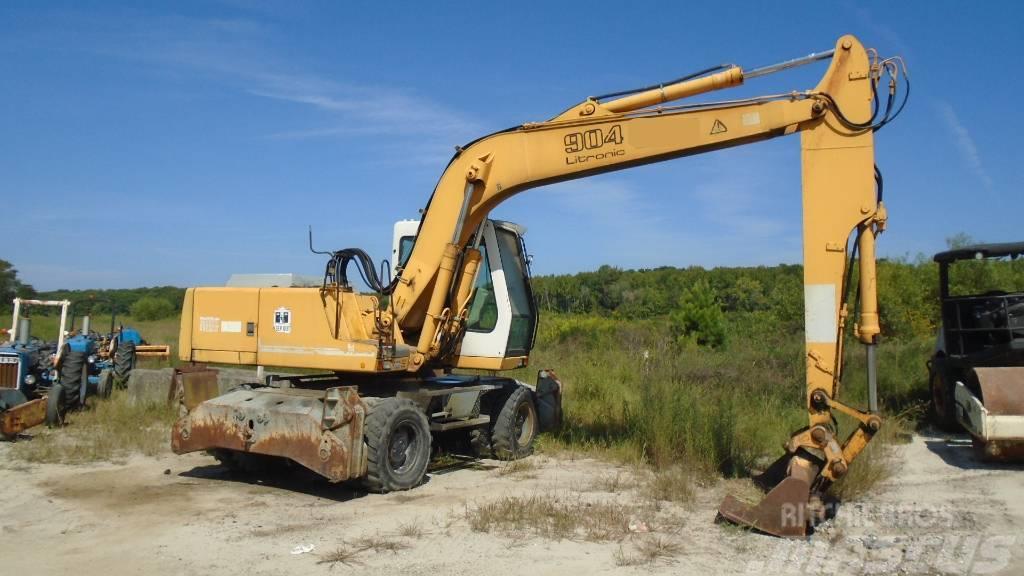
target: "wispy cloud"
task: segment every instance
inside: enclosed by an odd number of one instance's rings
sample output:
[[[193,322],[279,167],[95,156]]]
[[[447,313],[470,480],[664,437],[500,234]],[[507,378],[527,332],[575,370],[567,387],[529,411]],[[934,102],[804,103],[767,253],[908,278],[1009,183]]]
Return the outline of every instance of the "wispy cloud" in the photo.
[[[985,187],[991,191],[993,187],[993,180],[983,162],[977,146],[968,129],[964,126],[951,104],[939,100],[935,105],[937,111],[953,138],[963,161]]]
[[[123,21],[115,31],[95,22],[88,28],[106,30],[90,47],[107,55],[142,63],[175,74],[187,74],[255,96],[314,110],[319,113],[316,124],[268,131],[267,138],[287,140],[383,135],[409,138],[399,143],[408,158],[436,164],[449,158],[453,144],[460,144],[484,132],[484,126],[470,115],[418,94],[403,85],[382,86],[358,78],[313,71],[302,63],[289,60],[272,48],[282,42],[272,27],[246,19],[206,20],[164,16],[158,20]]]

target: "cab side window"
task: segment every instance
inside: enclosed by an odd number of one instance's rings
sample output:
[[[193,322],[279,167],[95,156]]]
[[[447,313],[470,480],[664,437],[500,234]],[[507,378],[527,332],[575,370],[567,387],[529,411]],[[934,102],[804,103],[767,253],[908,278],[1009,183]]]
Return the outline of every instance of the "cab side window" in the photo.
[[[485,244],[481,245],[480,249],[482,258],[475,285],[475,292],[470,303],[467,321],[467,330],[474,332],[491,332],[496,326],[498,314],[497,305],[489,260]]]

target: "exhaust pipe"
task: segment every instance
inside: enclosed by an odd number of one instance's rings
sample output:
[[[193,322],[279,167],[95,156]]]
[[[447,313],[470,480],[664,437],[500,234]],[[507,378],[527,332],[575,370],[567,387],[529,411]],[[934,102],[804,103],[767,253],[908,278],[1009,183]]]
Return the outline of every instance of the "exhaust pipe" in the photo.
[[[24,346],[28,345],[31,337],[30,335],[31,327],[31,318],[24,317],[19,319],[19,324],[16,337],[18,343]]]

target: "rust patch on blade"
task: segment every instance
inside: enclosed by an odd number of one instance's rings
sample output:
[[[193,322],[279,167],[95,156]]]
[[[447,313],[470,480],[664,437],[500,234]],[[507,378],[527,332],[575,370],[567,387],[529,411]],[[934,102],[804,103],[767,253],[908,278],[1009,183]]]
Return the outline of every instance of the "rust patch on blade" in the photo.
[[[23,403],[0,413],[0,433],[5,437],[12,438],[17,436],[20,432],[45,422],[47,396],[44,397]]]

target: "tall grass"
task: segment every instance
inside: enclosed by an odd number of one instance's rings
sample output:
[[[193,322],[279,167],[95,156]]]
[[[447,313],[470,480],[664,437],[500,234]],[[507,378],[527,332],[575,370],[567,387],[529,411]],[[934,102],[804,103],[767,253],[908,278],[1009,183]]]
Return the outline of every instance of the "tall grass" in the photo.
[[[796,429],[806,426],[803,341],[800,334],[767,335],[762,331],[747,331],[733,323],[725,350],[713,350],[675,345],[666,325],[655,320],[628,321],[591,317],[546,315],[534,354],[534,367],[551,367],[563,377],[566,423],[549,443],[549,447],[598,451],[627,461],[647,463],[658,469],[682,465],[708,475],[743,476],[760,469],[782,453],[781,446]],[[880,348],[879,379],[884,412],[892,417],[889,428],[902,430],[907,411],[926,399],[924,364],[929,349],[926,342],[891,343]],[[866,406],[865,362],[860,346],[849,345],[847,368],[840,399],[854,406]],[[850,475],[860,479],[846,483],[849,496],[886,476],[880,456],[856,460]],[[849,433],[855,424],[840,420],[840,434]],[[881,434],[880,444],[896,438],[895,434]]]

